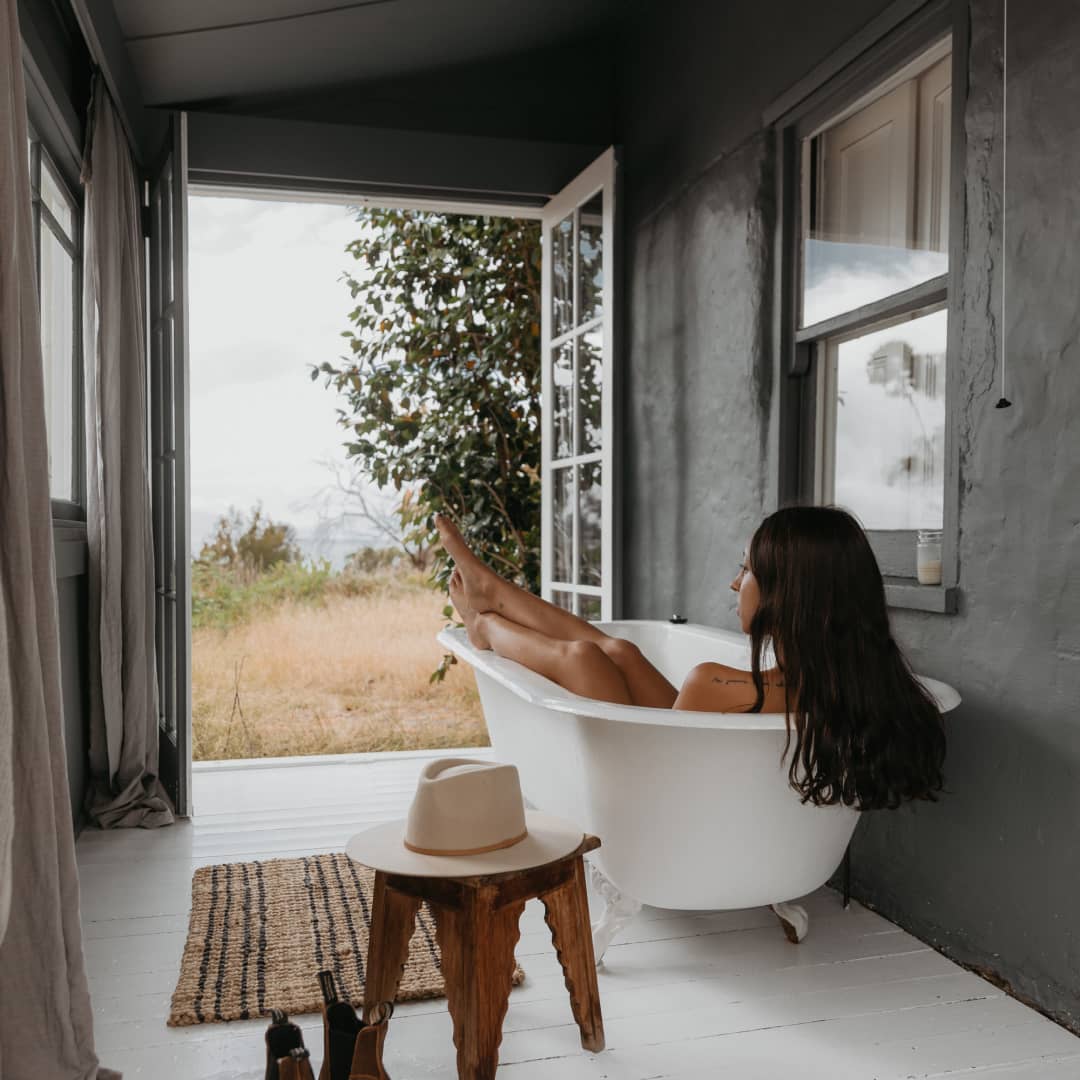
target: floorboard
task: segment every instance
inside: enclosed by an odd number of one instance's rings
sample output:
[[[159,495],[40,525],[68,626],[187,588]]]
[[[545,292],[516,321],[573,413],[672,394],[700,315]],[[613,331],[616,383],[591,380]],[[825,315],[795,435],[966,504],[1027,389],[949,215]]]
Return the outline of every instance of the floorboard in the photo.
[[[526,906],[517,954],[527,973],[524,984],[513,991],[504,1027],[500,1072],[508,1080],[701,1080],[732,1077],[741,1080],[957,1080],[1076,1080],[1080,1075],[1080,1040],[856,903],[845,911],[836,893],[824,888],[803,901],[811,916],[811,933],[800,946],[789,945],[767,908],[730,912],[678,912],[646,908],[611,946],[599,974],[608,1049],[595,1056],[582,1051],[540,904]],[[194,818],[163,830],[85,830],[77,841],[86,954],[99,1056],[127,1078],[233,1080],[261,1075],[264,1020],[173,1029],[165,1024],[187,930],[192,871],[215,862],[289,857],[341,850],[350,835],[369,824],[404,816],[422,765],[440,752],[196,766],[193,776]],[[448,1080],[456,1075],[450,1027],[444,1000],[403,1004],[395,1015],[387,1048],[387,1068],[394,1077]],[[314,1016],[298,1017],[316,1065],[321,1061],[321,1021]]]

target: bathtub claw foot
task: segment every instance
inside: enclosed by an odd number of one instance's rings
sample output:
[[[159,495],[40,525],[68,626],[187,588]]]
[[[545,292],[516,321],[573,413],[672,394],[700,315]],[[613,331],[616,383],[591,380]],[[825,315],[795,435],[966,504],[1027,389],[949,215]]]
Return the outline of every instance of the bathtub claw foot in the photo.
[[[806,937],[808,930],[808,915],[805,909],[799,905],[791,903],[777,903],[770,905],[771,909],[780,921],[788,940],[794,944],[798,944]]]
[[[592,924],[592,932],[595,963],[598,967],[602,965],[605,952],[613,939],[631,922],[641,910],[642,904],[635,899],[622,894],[590,860],[586,859],[586,865],[588,869],[592,886],[604,901],[604,909],[599,919]]]

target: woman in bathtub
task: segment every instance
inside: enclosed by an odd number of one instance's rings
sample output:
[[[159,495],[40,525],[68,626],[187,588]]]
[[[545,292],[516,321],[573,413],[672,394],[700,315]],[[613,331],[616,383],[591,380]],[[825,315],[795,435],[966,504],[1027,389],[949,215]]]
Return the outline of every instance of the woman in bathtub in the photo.
[[[793,507],[774,512],[758,527],[730,588],[737,593],[737,611],[743,631],[751,637],[752,669],[748,672],[717,663],[698,664],[677,689],[629,641],[605,634],[601,629],[505,580],[479,560],[448,517],[435,517],[444,547],[455,563],[449,592],[473,645],[514,660],[577,694],[620,704],[705,711],[786,713],[788,720],[791,783],[806,801],[824,805],[841,802],[862,809],[894,807],[906,799],[932,798],[941,788],[945,740],[940,714],[932,698],[915,680],[890,631],[881,573],[864,533],[850,513],[827,507]],[[772,669],[761,670],[762,651],[771,643],[777,663]]]

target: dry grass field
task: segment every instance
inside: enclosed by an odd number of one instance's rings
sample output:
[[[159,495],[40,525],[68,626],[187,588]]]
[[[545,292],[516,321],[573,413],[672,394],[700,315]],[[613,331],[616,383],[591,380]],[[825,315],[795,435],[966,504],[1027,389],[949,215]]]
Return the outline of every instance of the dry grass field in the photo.
[[[443,597],[427,588],[387,588],[365,595],[329,595],[321,605],[288,601],[224,630],[207,625],[193,631],[193,758],[203,760],[488,745],[488,740],[471,669],[455,664],[441,684],[428,681],[443,653],[434,635],[447,622],[441,613]]]

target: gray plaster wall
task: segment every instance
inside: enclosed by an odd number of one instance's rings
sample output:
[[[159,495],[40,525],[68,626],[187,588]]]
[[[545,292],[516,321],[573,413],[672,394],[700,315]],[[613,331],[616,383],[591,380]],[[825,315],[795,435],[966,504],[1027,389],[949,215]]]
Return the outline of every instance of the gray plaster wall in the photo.
[[[995,410],[1001,279],[1001,0],[970,0],[969,94],[966,117],[966,221],[962,295],[951,310],[962,320],[959,391],[948,405],[959,445],[959,612],[952,616],[894,610],[894,630],[916,669],[956,685],[965,701],[948,719],[947,795],[939,802],[864,816],[854,842],[854,894],[954,958],[993,973],[1060,1021],[1080,1029],[1080,934],[1075,925],[1080,882],[1080,543],[1080,236],[1080,6],[1069,0],[1014,6],[1009,31],[1008,315],[1006,324],[1011,410]],[[662,58],[653,72],[635,63],[624,116],[627,281],[624,437],[624,614],[663,618],[675,607],[693,620],[735,628],[727,583],[753,526],[776,505],[773,353],[769,330],[774,212],[770,142],[761,129],[761,109],[886,5],[813,4],[816,26],[806,27],[798,4],[742,5],[738,14],[684,2],[646,13],[639,45]],[[650,104],[635,118],[633,100]]]
[[[706,179],[633,229],[627,329],[624,552],[627,613],[633,616],[659,617],[678,612],[697,622],[729,624],[734,595],[726,590],[745,546],[763,514],[768,483],[766,441],[772,374],[766,347],[771,298],[761,283],[769,278],[771,208],[762,193],[771,189],[771,167],[764,139],[751,139],[709,169]]]
[[[765,5],[684,3],[640,4],[626,43],[619,120],[623,154],[620,195],[624,208],[624,392],[623,557],[624,609],[628,615],[666,616],[676,611],[696,621],[736,628],[728,585],[752,533],[775,497],[777,469],[768,452],[774,383],[771,341],[774,203],[772,140],[762,128],[761,113],[771,102],[888,5],[881,0],[837,0],[823,19],[819,7],[790,0]]]

